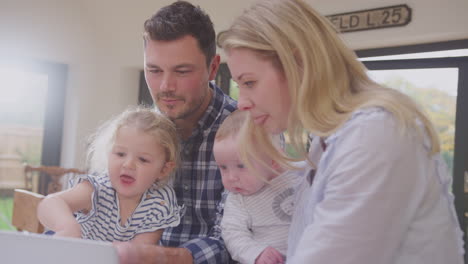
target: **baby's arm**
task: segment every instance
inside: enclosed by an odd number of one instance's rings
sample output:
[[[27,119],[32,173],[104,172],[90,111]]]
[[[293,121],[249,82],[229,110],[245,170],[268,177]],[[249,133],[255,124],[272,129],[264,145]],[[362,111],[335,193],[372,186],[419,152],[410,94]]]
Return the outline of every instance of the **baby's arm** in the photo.
[[[165,229],[159,229],[157,230],[152,232],[142,233],[137,235],[133,238],[132,243],[144,244],[157,245],[161,237],[164,230]]]
[[[232,258],[237,261],[243,263],[254,263],[259,256],[268,246],[255,240],[251,228],[251,224],[249,212],[247,212],[240,195],[234,195],[230,193],[227,198],[225,205],[223,218],[221,223],[222,231],[222,237]]]
[[[68,190],[48,195],[38,206],[38,218],[44,226],[56,232],[57,236],[77,237],[81,239],[81,228],[74,216],[73,213],[80,210],[91,210],[91,196],[94,189],[89,181],[83,181],[72,188]]]

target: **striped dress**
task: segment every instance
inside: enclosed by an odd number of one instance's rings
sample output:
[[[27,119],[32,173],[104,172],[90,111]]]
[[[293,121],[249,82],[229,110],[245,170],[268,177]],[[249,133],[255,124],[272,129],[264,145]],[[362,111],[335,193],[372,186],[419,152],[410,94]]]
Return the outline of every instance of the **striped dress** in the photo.
[[[151,232],[168,227],[172,227],[177,226],[180,222],[180,215],[183,208],[177,205],[176,197],[173,189],[169,186],[161,187],[154,185],[146,191],[134,212],[127,220],[123,227],[120,223],[119,205],[116,192],[111,185],[108,175],[105,174],[101,175],[81,175],[77,183],[87,179],[94,187],[94,191],[92,194],[92,208],[87,214],[80,212],[76,212],[76,219],[81,226],[82,238],[94,240],[113,242],[114,241],[128,241],[132,239],[137,235],[141,233]]]

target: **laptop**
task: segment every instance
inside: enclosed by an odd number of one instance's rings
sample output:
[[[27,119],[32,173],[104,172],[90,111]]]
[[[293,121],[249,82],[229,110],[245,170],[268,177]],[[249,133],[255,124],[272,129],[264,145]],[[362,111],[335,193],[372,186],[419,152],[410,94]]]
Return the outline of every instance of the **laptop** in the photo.
[[[83,239],[73,238],[56,237],[48,235],[9,231],[0,231],[0,262],[7,264],[34,264],[38,263],[53,264],[89,264],[93,263],[100,264],[118,264],[118,259],[117,253],[111,242],[107,242],[87,240]]]

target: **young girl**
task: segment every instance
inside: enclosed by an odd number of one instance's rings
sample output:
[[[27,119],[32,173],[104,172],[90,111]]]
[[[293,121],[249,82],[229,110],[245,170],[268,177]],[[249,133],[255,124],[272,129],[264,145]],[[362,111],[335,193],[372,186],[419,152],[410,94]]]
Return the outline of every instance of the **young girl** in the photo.
[[[177,204],[176,197],[172,188],[167,185],[170,176],[178,161],[179,149],[177,133],[175,126],[171,121],[152,110],[143,108],[128,109],[117,117],[109,121],[99,130],[91,145],[89,153],[89,160],[91,164],[91,171],[98,171],[97,166],[103,161],[99,159],[103,151],[107,160],[107,169],[101,173],[93,175],[83,175],[71,189],[55,194],[48,195],[40,204],[38,210],[38,218],[44,226],[55,231],[56,235],[106,241],[127,241],[131,240],[140,243],[156,244],[159,240],[164,228],[179,225],[181,208]]]
[[[239,84],[239,109],[249,111],[256,124],[273,133],[288,131],[290,138],[303,158],[308,158],[310,165],[296,195],[295,208],[288,239],[287,263],[327,263],[354,264],[369,263],[392,264],[418,264],[463,263],[463,238],[453,204],[453,196],[450,192],[451,181],[440,152],[440,146],[434,126],[418,106],[407,96],[395,90],[381,86],[369,78],[364,67],[340,39],[330,22],[302,0],[269,0],[257,2],[234,21],[229,29],[218,36],[218,42],[226,52],[228,65],[234,80]],[[270,153],[280,165],[290,160],[265,141],[261,144],[251,144],[261,139],[249,140],[240,145],[248,154],[261,149]],[[301,143],[303,130],[314,135],[308,155]]]

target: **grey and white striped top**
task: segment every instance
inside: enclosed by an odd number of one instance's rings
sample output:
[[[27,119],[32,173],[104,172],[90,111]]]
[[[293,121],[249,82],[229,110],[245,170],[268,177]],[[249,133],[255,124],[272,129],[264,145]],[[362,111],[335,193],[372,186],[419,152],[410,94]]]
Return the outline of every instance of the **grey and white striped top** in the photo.
[[[115,241],[128,241],[134,238],[138,234],[147,232],[151,232],[168,227],[177,226],[180,222],[180,215],[183,208],[178,206],[174,190],[169,186],[160,187],[155,184],[145,192],[139,204],[124,226],[120,225],[119,205],[115,189],[111,185],[108,175],[104,174],[102,175],[81,175],[77,182],[87,180],[93,185],[94,189],[92,196],[92,208],[88,214],[81,212],[76,213],[76,219],[81,225],[82,233],[82,237],[87,239],[112,242]]]

